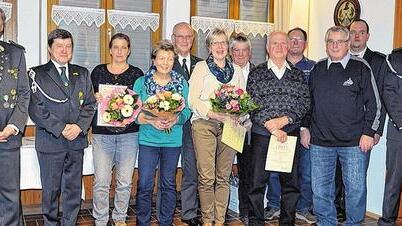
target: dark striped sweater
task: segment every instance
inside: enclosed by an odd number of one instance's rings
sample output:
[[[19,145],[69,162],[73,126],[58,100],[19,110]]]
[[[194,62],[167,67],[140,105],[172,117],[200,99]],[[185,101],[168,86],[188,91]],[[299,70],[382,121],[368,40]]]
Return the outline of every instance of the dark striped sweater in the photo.
[[[310,108],[310,96],[308,86],[306,81],[304,81],[304,73],[289,63],[291,69],[286,69],[285,73],[281,79],[278,79],[271,69],[268,69],[267,62],[266,62],[259,65],[250,71],[247,86],[247,92],[249,92],[253,100],[262,107],[251,114],[251,119],[253,123],[252,131],[264,135],[270,135],[264,126],[265,122],[271,119],[284,116],[288,116],[292,118],[294,123],[288,125],[283,128],[285,132],[292,132],[299,129],[301,119]]]

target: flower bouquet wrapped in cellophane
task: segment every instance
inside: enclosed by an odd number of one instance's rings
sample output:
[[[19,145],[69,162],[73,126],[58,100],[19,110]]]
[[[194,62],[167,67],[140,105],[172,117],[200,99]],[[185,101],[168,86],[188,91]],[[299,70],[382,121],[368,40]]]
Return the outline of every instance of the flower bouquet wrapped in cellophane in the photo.
[[[100,105],[98,115],[99,113],[104,123],[114,127],[124,127],[134,122],[141,110],[142,103],[138,95],[133,91],[129,89],[114,88],[109,94],[102,98]]]
[[[258,109],[260,106],[253,102],[250,95],[244,90],[242,88],[227,84],[222,84],[218,89],[214,91],[213,95],[210,99],[211,106],[214,112],[230,114],[231,115],[240,117]]]
[[[183,97],[179,93],[168,91],[161,91],[151,96],[143,103],[143,107],[142,109],[145,113],[147,115],[152,117],[156,117],[165,120],[169,120],[175,117],[184,109],[185,105],[185,101]],[[165,130],[165,132],[170,133],[171,129],[170,128]]]

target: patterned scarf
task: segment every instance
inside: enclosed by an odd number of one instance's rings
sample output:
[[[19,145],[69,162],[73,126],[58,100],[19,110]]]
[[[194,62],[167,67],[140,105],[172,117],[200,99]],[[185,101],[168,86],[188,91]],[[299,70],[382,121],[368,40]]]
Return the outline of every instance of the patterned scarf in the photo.
[[[182,94],[184,86],[184,83],[187,83],[184,77],[180,74],[173,70],[170,71],[171,81],[167,84],[165,86],[161,86],[154,81],[153,76],[156,72],[156,68],[157,67],[153,66],[145,73],[144,77],[145,77],[144,85],[146,89],[146,93],[150,96],[151,96],[158,92],[163,91],[169,91],[176,92],[180,94]]]
[[[223,69],[221,68],[214,62],[212,54],[208,56],[208,57],[206,60],[207,66],[208,64],[209,69],[212,73],[217,79],[220,82],[224,84],[230,82],[233,76],[234,72],[233,64],[227,59],[225,59],[225,66]]]

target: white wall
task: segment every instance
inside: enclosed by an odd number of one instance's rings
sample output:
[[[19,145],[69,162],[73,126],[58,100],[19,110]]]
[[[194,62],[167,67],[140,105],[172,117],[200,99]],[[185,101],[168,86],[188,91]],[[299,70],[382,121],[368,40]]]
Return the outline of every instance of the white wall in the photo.
[[[171,37],[173,27],[176,23],[183,22],[190,22],[190,1],[186,0],[164,0],[163,5],[164,3],[164,9],[163,14],[164,12],[163,21],[163,28],[162,37],[166,39],[170,39]]]
[[[39,11],[40,13],[39,4],[40,0],[20,0],[18,3],[18,43],[24,46],[26,50],[26,55],[27,67],[31,67],[39,64],[41,56],[40,53],[40,47],[39,43],[40,37],[40,33],[39,26],[40,22]]]

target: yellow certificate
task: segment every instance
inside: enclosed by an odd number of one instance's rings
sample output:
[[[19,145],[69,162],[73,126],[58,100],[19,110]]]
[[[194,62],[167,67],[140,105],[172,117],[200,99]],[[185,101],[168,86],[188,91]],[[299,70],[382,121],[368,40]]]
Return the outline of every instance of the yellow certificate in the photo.
[[[238,124],[233,124],[235,123],[228,121],[230,122],[225,122],[223,128],[222,137],[221,141],[225,144],[229,146],[242,154],[245,137],[247,131],[246,128]]]
[[[278,141],[276,137],[272,136],[271,137],[268,148],[267,158],[266,159],[265,170],[272,171],[291,173],[293,164],[296,145],[297,137],[293,136],[288,136],[286,142],[282,143]]]

